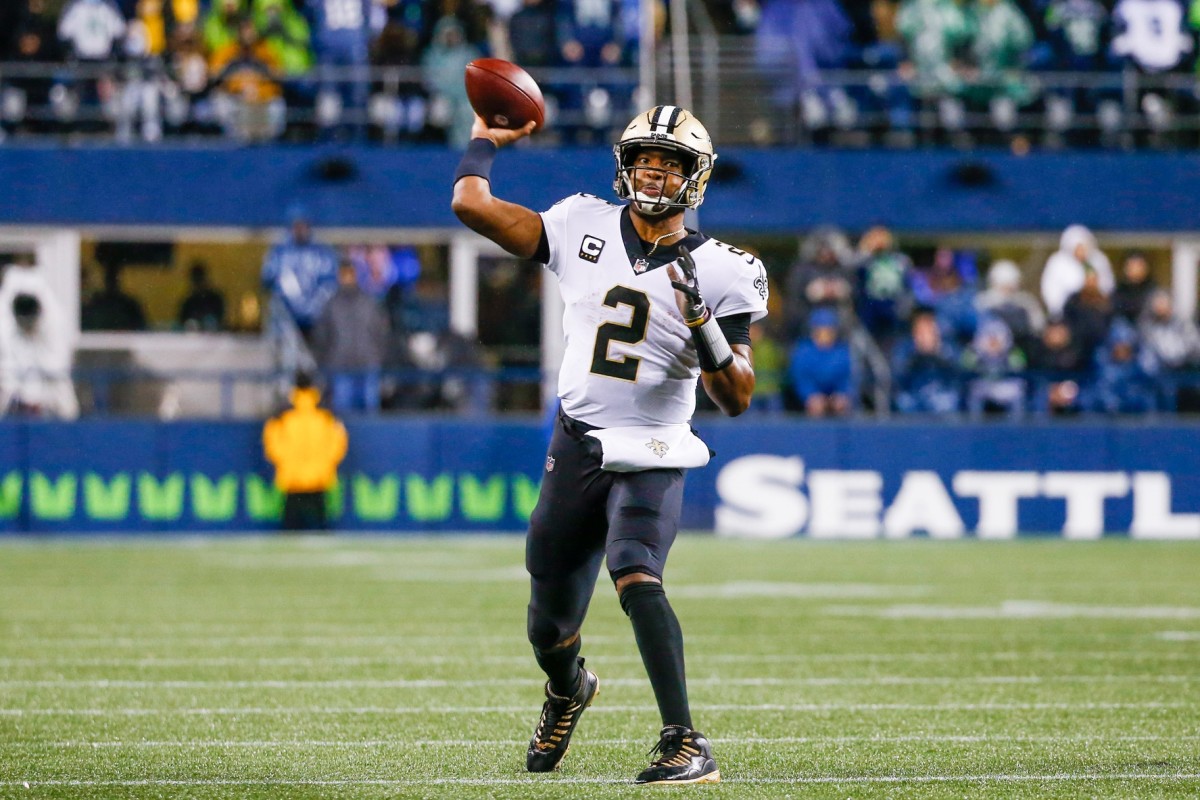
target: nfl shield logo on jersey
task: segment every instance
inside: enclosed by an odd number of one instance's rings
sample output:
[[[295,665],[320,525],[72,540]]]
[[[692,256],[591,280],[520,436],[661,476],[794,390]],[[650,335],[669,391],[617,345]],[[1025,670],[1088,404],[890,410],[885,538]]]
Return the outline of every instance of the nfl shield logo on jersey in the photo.
[[[645,272],[649,267],[649,261],[643,258],[639,258],[634,261],[633,268],[636,273],[640,274]]]
[[[555,458],[549,454],[546,459],[545,467],[545,471],[550,472],[554,470],[555,462]]]

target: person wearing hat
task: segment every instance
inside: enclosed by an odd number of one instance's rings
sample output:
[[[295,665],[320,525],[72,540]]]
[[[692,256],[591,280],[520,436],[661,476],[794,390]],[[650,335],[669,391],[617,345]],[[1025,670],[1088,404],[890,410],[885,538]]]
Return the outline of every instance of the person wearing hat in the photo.
[[[849,346],[841,339],[837,312],[833,308],[819,307],[809,313],[809,336],[797,342],[791,354],[788,377],[792,391],[808,417],[844,416],[849,412],[851,404],[852,380],[851,356]]]
[[[1045,326],[1045,314],[1037,298],[1021,289],[1022,273],[1016,263],[1007,259],[997,259],[987,272],[987,289],[975,296],[974,306],[980,316],[992,316],[1000,319],[1009,327],[1016,345],[1024,350],[1038,337]]]

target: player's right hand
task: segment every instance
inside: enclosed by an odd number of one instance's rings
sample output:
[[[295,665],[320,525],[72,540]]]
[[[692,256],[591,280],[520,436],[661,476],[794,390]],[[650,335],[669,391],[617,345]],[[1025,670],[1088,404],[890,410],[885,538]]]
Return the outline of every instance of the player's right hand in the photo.
[[[521,129],[489,128],[483,118],[476,114],[471,133],[471,138],[485,138],[491,140],[498,148],[506,146],[533,133],[536,127],[536,122],[530,121]]]

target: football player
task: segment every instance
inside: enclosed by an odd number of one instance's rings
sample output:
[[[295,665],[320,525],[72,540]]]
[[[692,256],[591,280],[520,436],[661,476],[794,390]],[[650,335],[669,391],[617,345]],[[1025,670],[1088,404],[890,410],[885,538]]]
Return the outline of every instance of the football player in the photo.
[[[702,204],[716,156],[706,128],[688,110],[666,104],[635,116],[615,146],[615,193],[625,204],[614,204],[589,194],[571,194],[541,214],[493,196],[489,173],[497,150],[533,132],[533,123],[516,130],[490,128],[476,117],[471,142],[455,175],[452,208],[462,222],[516,256],[542,263],[557,276],[564,303],[565,352],[558,383],[560,410],[549,448],[539,500],[531,516],[525,564],[532,578],[527,630],[537,663],[547,675],[544,706],[527,751],[527,770],[542,773],[559,767],[581,715],[597,695],[600,681],[581,659],[581,628],[602,562],[606,563],[622,607],[628,617],[664,723],[652,762],[635,779],[640,784],[715,783],[721,778],[707,738],[694,729],[686,691],[683,636],[662,584],[666,559],[677,532],[686,469],[705,465],[711,453],[690,427],[698,378],[721,411],[733,417],[748,409],[755,381],[748,326],[766,314],[767,285],[764,267],[756,257],[684,226],[684,211]]]

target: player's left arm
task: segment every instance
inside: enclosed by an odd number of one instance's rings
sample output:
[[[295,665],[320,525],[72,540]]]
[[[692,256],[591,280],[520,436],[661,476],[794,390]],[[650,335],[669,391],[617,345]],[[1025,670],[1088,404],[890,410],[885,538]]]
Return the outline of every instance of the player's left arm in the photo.
[[[748,409],[755,385],[755,377],[751,347],[744,343],[730,343],[720,323],[714,316],[700,293],[695,261],[686,248],[681,246],[678,263],[668,265],[667,270],[676,295],[677,304],[686,324],[690,328],[700,361],[702,383],[707,394],[724,413],[730,416],[737,416]]]
[[[733,358],[727,366],[712,372],[702,370],[701,379],[706,392],[716,405],[728,416],[737,416],[748,409],[755,386],[756,379],[753,365],[752,348],[746,344],[731,344]]]

